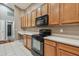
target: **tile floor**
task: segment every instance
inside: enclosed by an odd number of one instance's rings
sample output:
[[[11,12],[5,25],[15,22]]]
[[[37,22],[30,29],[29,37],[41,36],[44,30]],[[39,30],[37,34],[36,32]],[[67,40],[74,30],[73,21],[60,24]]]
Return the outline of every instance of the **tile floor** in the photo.
[[[0,56],[33,56],[29,50],[24,47],[22,41],[18,40],[15,41],[10,43],[2,44],[0,44]]]

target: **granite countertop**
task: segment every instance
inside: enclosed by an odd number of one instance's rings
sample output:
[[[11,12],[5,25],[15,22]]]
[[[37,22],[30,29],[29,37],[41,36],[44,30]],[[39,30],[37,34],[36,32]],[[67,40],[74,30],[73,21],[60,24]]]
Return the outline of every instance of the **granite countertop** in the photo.
[[[60,37],[55,35],[50,35],[52,36],[43,37],[46,39],[58,42],[67,44],[79,47],[79,39],[71,38]]]
[[[18,31],[19,34],[24,35],[24,34],[31,35],[40,34],[38,32],[34,32],[28,31]]]

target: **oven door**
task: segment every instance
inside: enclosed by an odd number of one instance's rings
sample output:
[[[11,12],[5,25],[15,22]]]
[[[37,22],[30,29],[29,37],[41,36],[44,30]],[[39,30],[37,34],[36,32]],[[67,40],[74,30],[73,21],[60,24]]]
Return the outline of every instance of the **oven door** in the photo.
[[[42,56],[43,54],[44,42],[39,40],[37,37],[32,37],[32,47],[33,53],[34,51],[37,55],[38,54]],[[39,38],[41,39],[40,36]]]

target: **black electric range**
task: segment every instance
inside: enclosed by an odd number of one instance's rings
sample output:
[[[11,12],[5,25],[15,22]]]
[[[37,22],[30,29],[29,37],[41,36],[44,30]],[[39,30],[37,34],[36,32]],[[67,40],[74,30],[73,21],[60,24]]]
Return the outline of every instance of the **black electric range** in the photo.
[[[49,29],[41,29],[40,31],[39,29],[39,34],[37,35],[32,35],[32,54],[36,56],[43,56],[44,54],[44,37],[51,35],[51,30]]]

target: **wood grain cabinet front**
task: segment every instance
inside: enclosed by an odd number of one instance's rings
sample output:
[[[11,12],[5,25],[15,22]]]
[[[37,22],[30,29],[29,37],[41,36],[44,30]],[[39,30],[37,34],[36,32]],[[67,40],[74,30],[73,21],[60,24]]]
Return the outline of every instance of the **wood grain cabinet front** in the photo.
[[[61,43],[54,41],[46,39],[45,38],[44,45],[44,55],[47,56],[79,56],[79,47],[74,46]]]
[[[70,23],[74,23],[79,22],[79,17],[78,16],[79,12],[78,5],[77,3],[62,3],[64,4],[60,4],[60,17],[61,23],[65,23],[63,24]]]
[[[79,47],[76,47],[65,44],[58,43],[57,46],[57,55],[60,56],[79,56]]]
[[[27,35],[27,47],[30,51],[31,49],[31,36]]]
[[[49,25],[55,25],[59,24],[59,4],[57,3],[51,3],[49,4],[48,5],[48,9],[49,21]]]
[[[41,10],[43,16],[44,15],[48,14],[48,4],[46,2],[45,4],[41,6]]]
[[[23,41],[25,48],[27,44],[27,39],[26,35],[23,35]]]
[[[44,55],[47,56],[56,56],[56,43],[52,41],[48,40],[45,40],[44,45]]]
[[[22,16],[21,19],[21,28],[26,28],[27,26],[27,16]]]
[[[40,17],[41,15],[41,7],[37,8],[36,14],[37,12],[37,17]]]
[[[31,14],[30,12],[28,15],[28,20],[27,27],[31,27],[32,26],[31,21],[32,21]]]
[[[36,15],[36,10],[35,10],[33,11],[32,12],[32,27],[36,26],[35,25]]]

